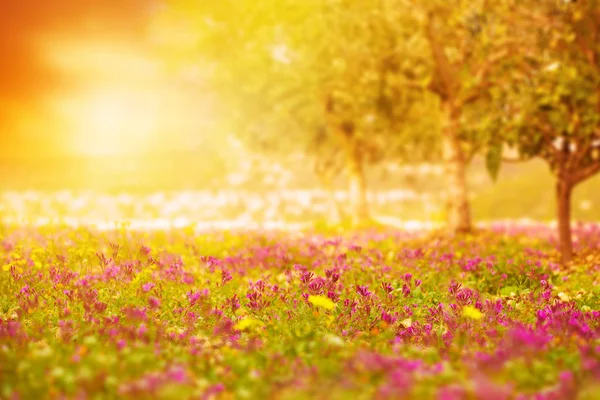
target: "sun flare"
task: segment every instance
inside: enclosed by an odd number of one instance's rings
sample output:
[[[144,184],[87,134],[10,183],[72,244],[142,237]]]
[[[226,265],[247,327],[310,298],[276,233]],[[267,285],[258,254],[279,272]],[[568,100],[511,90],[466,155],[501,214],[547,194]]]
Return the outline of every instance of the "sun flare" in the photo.
[[[180,82],[197,81],[202,78],[188,76],[181,78],[172,74],[165,65],[158,62],[152,52],[129,46],[125,43],[81,42],[55,38],[46,42],[45,49],[47,58],[56,68],[69,74],[72,87],[64,92],[55,94],[51,101],[53,109],[57,111],[69,139],[67,145],[73,153],[85,156],[95,157],[146,153],[150,151],[194,146],[198,138],[210,129],[214,118],[210,103],[210,97],[205,91]]]
[[[153,143],[160,129],[159,113],[156,95],[150,92],[119,89],[102,89],[92,91],[84,95],[61,101],[63,114],[71,126],[73,140],[72,149],[79,154],[90,156],[100,156],[142,152],[147,150]]]

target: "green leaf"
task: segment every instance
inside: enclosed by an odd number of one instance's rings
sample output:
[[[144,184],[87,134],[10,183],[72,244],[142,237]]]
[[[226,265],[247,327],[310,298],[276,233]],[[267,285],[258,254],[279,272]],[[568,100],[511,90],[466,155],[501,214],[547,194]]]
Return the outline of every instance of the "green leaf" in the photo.
[[[515,294],[518,292],[518,288],[515,286],[509,286],[502,288],[500,291],[500,295],[505,296],[511,296],[512,293],[516,293]]]
[[[502,158],[502,143],[492,143],[489,147],[486,156],[486,167],[489,174],[491,178],[495,181],[497,179],[500,169]]]

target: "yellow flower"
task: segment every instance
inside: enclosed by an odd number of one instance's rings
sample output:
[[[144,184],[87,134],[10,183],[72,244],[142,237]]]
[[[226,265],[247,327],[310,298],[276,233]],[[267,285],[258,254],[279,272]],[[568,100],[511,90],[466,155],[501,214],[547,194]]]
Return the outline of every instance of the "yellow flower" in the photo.
[[[246,318],[239,321],[239,322],[234,325],[234,329],[237,330],[244,330],[248,328],[262,324],[261,321],[254,319],[250,318]]]
[[[412,325],[412,319],[410,318],[404,319],[406,320],[401,321],[401,324],[406,328],[410,328]]]
[[[463,309],[462,315],[467,318],[475,320],[479,320],[483,318],[483,314],[476,308],[471,306],[464,306]]]
[[[570,301],[570,297],[566,294],[563,292],[559,292],[558,295],[559,299],[565,302],[566,302]]]
[[[340,347],[344,346],[345,343],[343,339],[338,336],[331,334],[326,334],[324,337],[325,341],[329,344],[333,345],[334,346]]]
[[[334,308],[336,306],[334,302],[328,298],[323,296],[311,296],[313,295],[309,296],[308,301],[312,304],[318,307],[324,308],[330,310]]]
[[[10,270],[11,266],[10,264],[5,264],[7,265],[3,265],[2,268],[3,271],[6,272]]]

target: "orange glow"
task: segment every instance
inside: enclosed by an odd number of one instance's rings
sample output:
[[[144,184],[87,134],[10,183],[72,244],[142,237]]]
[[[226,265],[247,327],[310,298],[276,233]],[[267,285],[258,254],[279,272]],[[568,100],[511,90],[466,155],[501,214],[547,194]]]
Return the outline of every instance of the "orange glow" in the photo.
[[[61,102],[63,114],[70,123],[73,130],[73,139],[72,150],[80,154],[91,156],[113,155],[127,153],[137,153],[148,149],[158,134],[160,122],[158,100],[155,93],[114,88],[96,89],[82,96]]]
[[[213,123],[206,92],[182,84],[180,79],[170,71],[164,62],[159,62],[141,46],[117,42],[76,42],[61,38],[44,42],[46,58],[59,69],[69,75],[72,86],[63,93],[57,93],[49,101],[63,121],[69,138],[66,144],[70,151],[85,156],[97,156],[137,154],[170,147],[189,148],[197,142],[199,135],[206,134],[206,127]]]
[[[68,94],[54,96],[50,101],[65,123],[68,135],[71,139],[67,145],[74,153],[89,156],[101,156],[143,152],[148,149],[154,138],[158,135],[160,122],[159,91],[154,87],[158,72],[155,64],[147,57],[121,43],[113,43],[73,42],[54,40],[45,43],[47,58],[57,68],[68,73],[71,78],[73,88],[69,88]]]

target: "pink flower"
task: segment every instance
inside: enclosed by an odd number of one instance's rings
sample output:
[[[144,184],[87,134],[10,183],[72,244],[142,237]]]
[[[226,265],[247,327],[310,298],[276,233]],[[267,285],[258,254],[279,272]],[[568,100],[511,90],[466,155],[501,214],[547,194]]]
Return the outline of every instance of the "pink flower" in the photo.
[[[402,292],[404,296],[404,297],[408,297],[410,295],[411,291],[408,285],[403,283]]]
[[[154,288],[156,286],[152,283],[146,283],[142,285],[142,289],[144,292],[148,292]]]
[[[161,303],[159,299],[155,297],[152,296],[148,298],[148,302],[151,308],[156,309],[157,309],[160,307]]]
[[[364,286],[356,285],[356,292],[360,295],[364,297],[367,297],[371,296],[371,293],[366,285]]]

